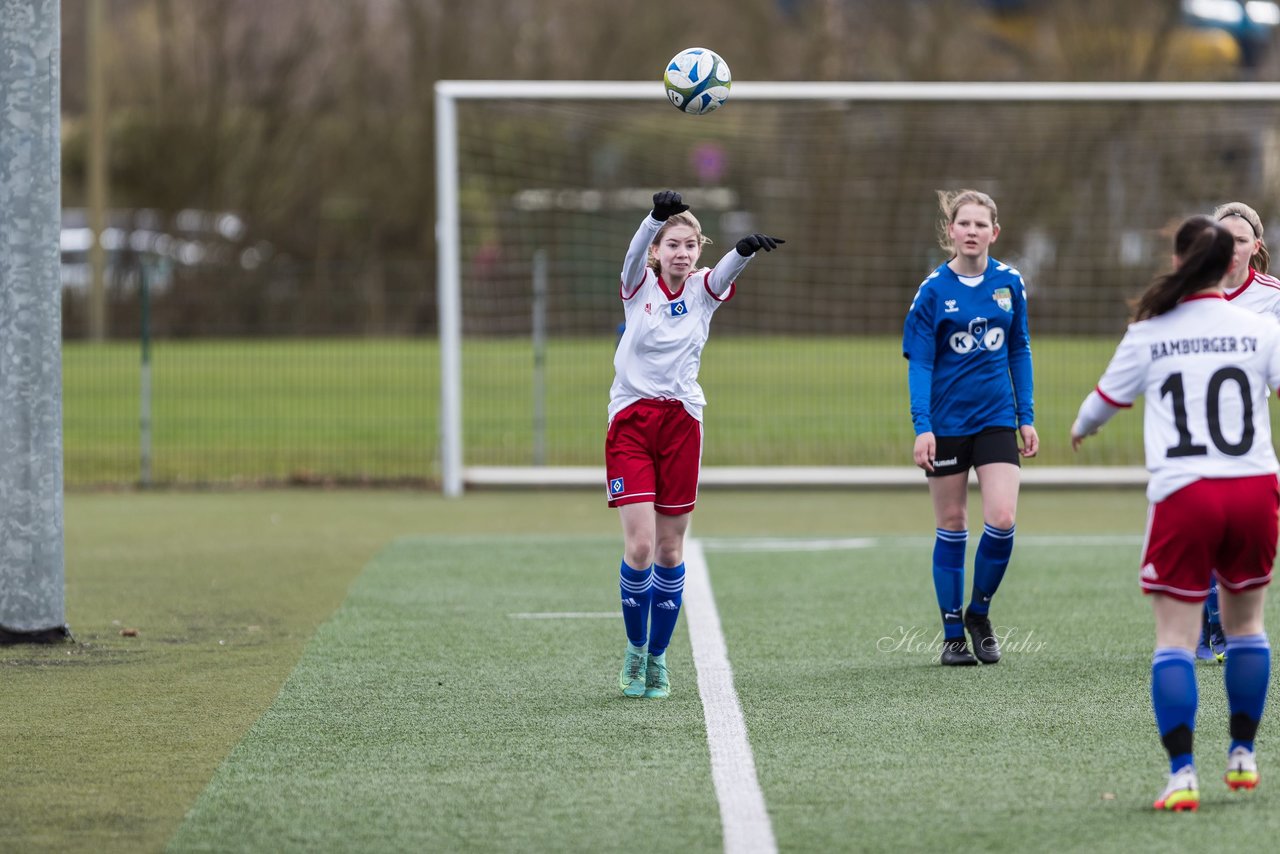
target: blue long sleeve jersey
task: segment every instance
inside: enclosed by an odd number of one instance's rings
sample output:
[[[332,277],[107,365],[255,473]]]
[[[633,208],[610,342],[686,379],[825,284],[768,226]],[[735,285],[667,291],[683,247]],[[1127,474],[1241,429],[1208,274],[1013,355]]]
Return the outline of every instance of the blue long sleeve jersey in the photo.
[[[969,436],[989,427],[1016,427],[1034,424],[1033,375],[1025,286],[1020,272],[992,258],[982,276],[960,277],[943,263],[922,282],[906,316],[902,352],[909,364],[908,373],[911,413],[916,435],[929,431],[942,436]]]

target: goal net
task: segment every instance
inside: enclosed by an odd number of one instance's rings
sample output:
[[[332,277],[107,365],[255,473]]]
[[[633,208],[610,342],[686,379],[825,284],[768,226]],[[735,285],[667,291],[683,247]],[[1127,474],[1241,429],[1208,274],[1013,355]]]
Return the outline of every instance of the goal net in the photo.
[[[669,106],[658,83],[450,82],[437,84],[442,396],[441,468],[446,493],[455,494],[467,483],[603,482],[603,442],[613,353],[623,316],[617,290],[624,250],[657,189],[679,189],[713,241],[701,261],[709,267],[746,232],[761,231],[787,238],[780,251],[757,257],[743,274],[735,299],[716,314],[699,376],[706,392],[704,482],[915,482],[901,324],[919,282],[945,257],[936,242],[937,189],[977,188],[996,198],[1002,231],[991,254],[1021,270],[1028,285],[1041,455],[1026,474],[1071,483],[1141,480],[1141,416],[1120,417],[1075,457],[1065,439],[1078,404],[1097,380],[1126,325],[1129,299],[1170,262],[1171,225],[1229,200],[1247,201],[1271,224],[1280,204],[1280,88],[1269,85],[791,84],[737,83],[725,108],[704,117],[685,116]]]

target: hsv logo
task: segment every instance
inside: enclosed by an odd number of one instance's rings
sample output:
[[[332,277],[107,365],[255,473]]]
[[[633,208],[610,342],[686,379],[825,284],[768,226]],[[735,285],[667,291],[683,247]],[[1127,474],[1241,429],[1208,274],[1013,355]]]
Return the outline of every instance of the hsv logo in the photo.
[[[624,489],[624,479],[620,477],[611,480],[609,484],[610,495],[617,495],[623,493]]]
[[[671,317],[677,317],[684,316],[687,312],[685,301],[682,299],[670,304]]]

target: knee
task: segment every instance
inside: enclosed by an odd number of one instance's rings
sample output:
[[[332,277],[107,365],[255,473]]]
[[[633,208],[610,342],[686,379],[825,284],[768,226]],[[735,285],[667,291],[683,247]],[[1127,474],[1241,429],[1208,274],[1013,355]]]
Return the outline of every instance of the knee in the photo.
[[[626,563],[634,569],[645,569],[653,563],[654,549],[652,541],[646,540],[627,540],[624,551]]]
[[[676,543],[672,544],[661,544],[657,550],[656,563],[661,566],[668,567],[674,567],[683,562],[683,552],[682,543]]]
[[[985,519],[986,525],[1003,530],[1008,530],[1014,527],[1015,523],[1015,512],[1011,509],[1006,510],[1001,510],[991,514]]]

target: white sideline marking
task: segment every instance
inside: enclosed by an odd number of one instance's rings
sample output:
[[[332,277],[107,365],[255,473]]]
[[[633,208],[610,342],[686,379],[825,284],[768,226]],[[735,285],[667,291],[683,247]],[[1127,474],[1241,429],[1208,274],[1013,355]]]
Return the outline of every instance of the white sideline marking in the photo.
[[[708,538],[701,541],[706,551],[744,553],[751,552],[804,552],[856,550],[887,546],[907,546],[930,545],[935,541],[932,536],[909,536],[834,538]],[[1017,547],[1032,547],[1140,545],[1143,538],[1139,535],[1120,534],[1110,535],[1042,535],[1029,534],[1017,536],[1016,543]],[[980,528],[970,534],[981,536]]]
[[[713,539],[709,538],[701,541],[705,550],[721,552],[739,552],[762,551],[774,552],[847,550],[871,548],[877,545],[877,540],[870,538],[809,539],[766,538]]]
[[[711,587],[705,556],[700,542],[689,537],[684,548],[686,575],[683,600],[699,691],[704,711],[713,779],[720,810],[724,849],[727,854],[776,854],[777,846],[759,782],[740,704],[733,685],[733,676]]]
[[[508,614],[508,618],[521,619],[593,619],[616,618],[621,617],[621,611],[611,611],[609,612],[525,612]]]

